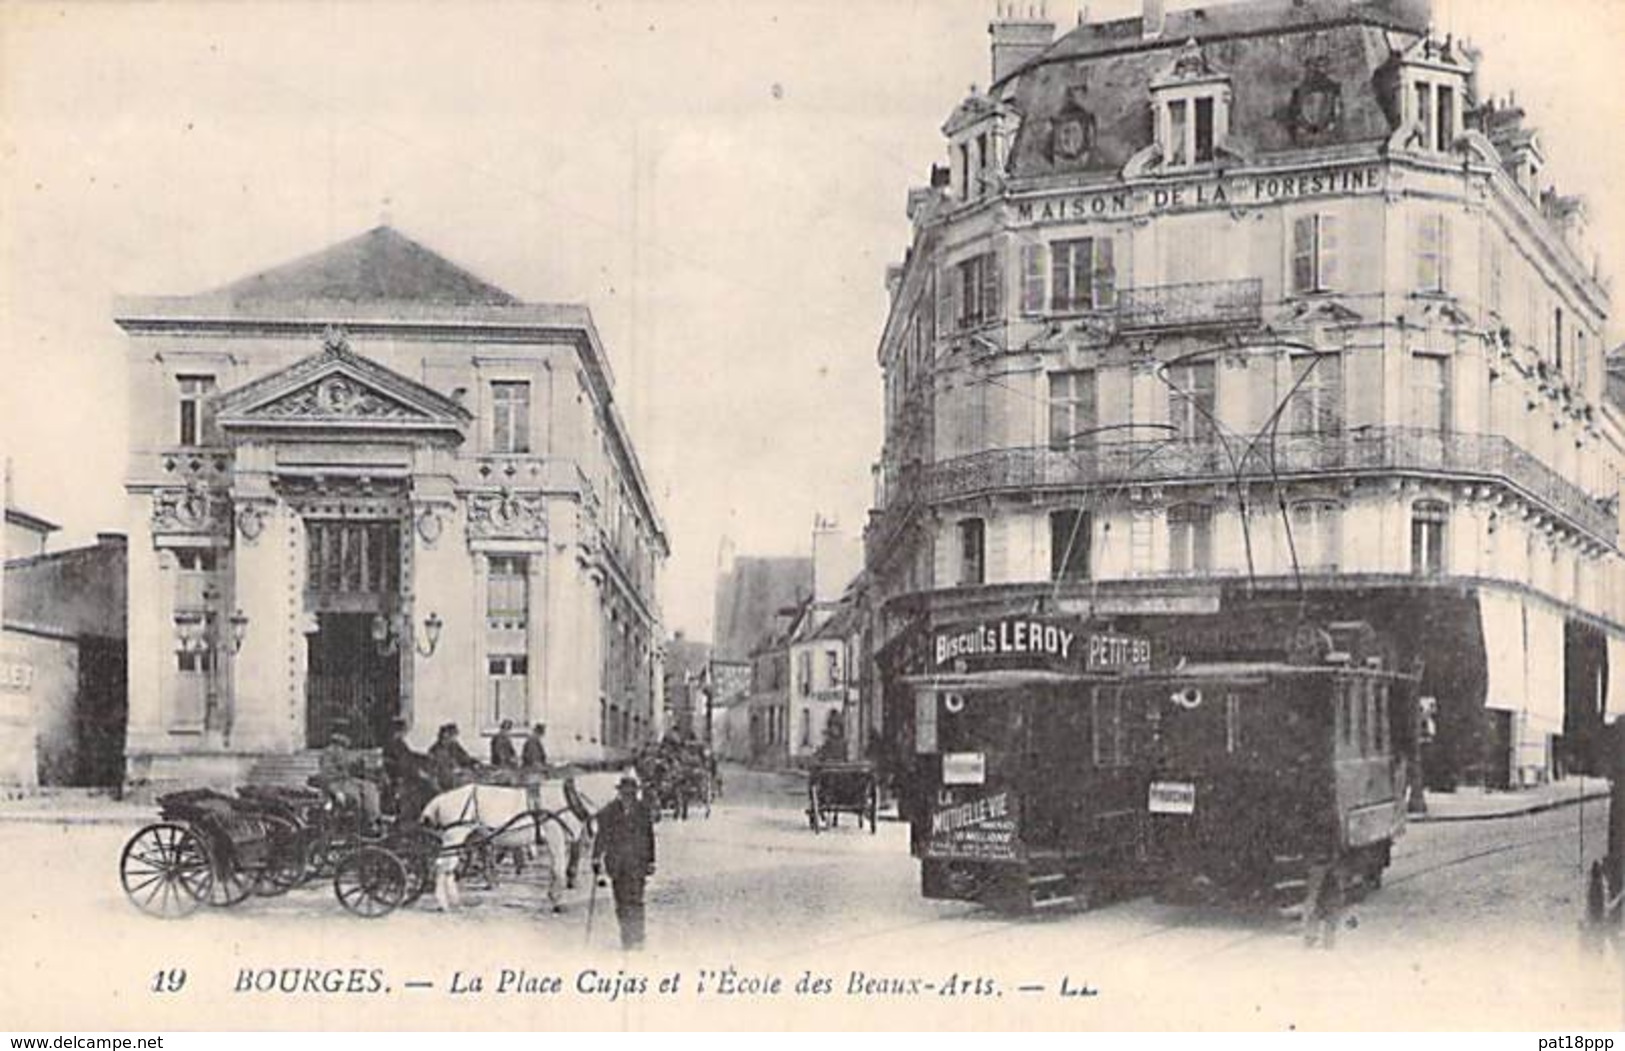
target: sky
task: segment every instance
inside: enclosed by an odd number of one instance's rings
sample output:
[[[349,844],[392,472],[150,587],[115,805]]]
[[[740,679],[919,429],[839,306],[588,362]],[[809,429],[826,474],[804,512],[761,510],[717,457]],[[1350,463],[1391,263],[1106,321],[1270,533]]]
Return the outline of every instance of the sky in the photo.
[[[987,85],[989,0],[541,0],[529,3],[40,3],[0,1],[0,443],[13,459],[13,503],[64,525],[57,549],[125,529],[125,339],[110,320],[113,296],[196,293],[353,236],[383,221],[527,301],[587,303],[609,351],[621,406],[673,544],[662,597],[667,628],[708,639],[719,549],[725,540],[736,554],[808,554],[814,515],[833,515],[853,537],[862,531],[881,434],[881,379],[874,355],[887,308],[884,269],[907,249],[906,196],[946,154],[939,126],[972,84]],[[1484,48],[1484,86],[1499,95],[1511,86],[1542,132],[1551,174],[1563,191],[1587,194],[1605,270],[1619,273],[1625,213],[1618,174],[1625,159],[1625,102],[1617,56],[1625,52],[1625,0],[1435,0],[1436,21]],[[1095,0],[1090,19],[1137,14],[1138,0]],[[1048,1],[1062,32],[1077,21],[1079,6]]]

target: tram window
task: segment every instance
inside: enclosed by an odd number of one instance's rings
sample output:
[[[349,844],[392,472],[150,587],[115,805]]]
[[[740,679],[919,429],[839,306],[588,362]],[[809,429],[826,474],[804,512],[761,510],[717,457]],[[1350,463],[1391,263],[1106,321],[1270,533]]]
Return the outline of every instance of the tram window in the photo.
[[[1381,729],[1380,746],[1384,754],[1390,754],[1395,750],[1393,745],[1388,702],[1388,693],[1386,685],[1380,685],[1374,684],[1373,688],[1376,696],[1376,705]]]
[[[1241,725],[1242,711],[1241,699],[1236,693],[1228,693],[1225,699],[1226,723],[1226,749],[1229,754],[1235,754],[1240,750],[1242,742],[1242,729]]]
[[[1339,751],[1346,749],[1350,741],[1350,729],[1351,721],[1348,706],[1348,699],[1344,690],[1339,686],[1334,693],[1335,735]]]
[[[1092,698],[1093,751],[1095,766],[1112,767],[1125,765],[1127,761],[1126,735],[1127,728],[1124,716],[1123,692],[1117,689],[1095,689]]]
[[[1345,696],[1349,701],[1349,710],[1354,716],[1349,731],[1349,749],[1357,755],[1365,751],[1365,727],[1367,723],[1364,698],[1360,696],[1360,684],[1350,681],[1345,688]]]

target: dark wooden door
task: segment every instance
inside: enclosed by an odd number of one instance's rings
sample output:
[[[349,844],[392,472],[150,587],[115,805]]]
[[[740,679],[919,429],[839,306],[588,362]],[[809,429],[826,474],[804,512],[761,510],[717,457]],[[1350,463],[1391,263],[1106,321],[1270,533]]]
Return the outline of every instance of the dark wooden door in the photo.
[[[307,694],[307,747],[324,747],[335,730],[346,732],[355,747],[378,747],[387,739],[389,723],[399,711],[399,653],[393,649],[382,651],[373,636],[373,616],[365,613],[318,613],[318,632],[308,637]]]

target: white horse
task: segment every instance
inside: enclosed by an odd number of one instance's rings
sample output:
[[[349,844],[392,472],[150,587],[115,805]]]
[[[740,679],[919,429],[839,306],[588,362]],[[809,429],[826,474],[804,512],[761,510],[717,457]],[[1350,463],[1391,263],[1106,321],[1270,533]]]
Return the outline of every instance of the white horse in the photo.
[[[521,859],[533,858],[545,865],[546,893],[553,912],[562,911],[559,883],[562,863],[566,886],[573,887],[580,856],[590,850],[593,827],[590,809],[576,792],[572,781],[546,782],[528,788],[480,784],[465,785],[437,795],[422,809],[421,821],[441,833],[441,848],[436,867],[435,898],[443,912],[461,903],[457,872],[470,840],[493,852],[486,863],[494,866],[498,857],[511,851]]]

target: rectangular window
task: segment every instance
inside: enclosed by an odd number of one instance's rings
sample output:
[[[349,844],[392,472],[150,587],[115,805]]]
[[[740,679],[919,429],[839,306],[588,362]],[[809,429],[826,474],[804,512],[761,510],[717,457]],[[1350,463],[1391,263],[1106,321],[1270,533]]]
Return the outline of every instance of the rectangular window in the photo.
[[[494,556],[489,556],[487,589],[488,595],[487,615],[490,620],[508,627],[521,627],[526,623],[528,612],[528,559],[524,556]]]
[[[1213,439],[1216,377],[1215,365],[1211,362],[1198,362],[1172,367],[1167,370],[1169,386],[1168,405],[1168,417],[1175,430],[1175,437],[1185,440],[1207,441]]]
[[[1489,277],[1487,299],[1489,309],[1498,315],[1502,313],[1502,302],[1504,278],[1504,251],[1503,244],[1498,234],[1491,233],[1489,251]]]
[[[1170,138],[1167,164],[1172,167],[1185,166],[1191,162],[1186,143],[1188,131],[1188,119],[1187,103],[1183,100],[1177,100],[1169,103],[1169,126]]]
[[[1112,239],[1102,237],[1055,242],[1050,246],[1051,268],[1050,304],[1053,310],[1063,312],[1111,309],[1115,303],[1115,271]]]
[[[800,694],[804,696],[810,694],[813,688],[812,675],[812,656],[810,652],[804,650],[797,654],[797,682]]]
[[[957,304],[959,311],[957,322],[959,328],[967,328],[998,319],[1000,309],[1000,290],[1002,278],[999,271],[997,254],[989,252],[964,261],[957,265]]]
[[[1335,572],[1338,566],[1340,543],[1340,507],[1330,501],[1306,501],[1292,505],[1289,516],[1291,527],[1291,548],[1288,555],[1295,554],[1297,569],[1304,572]]]
[[[498,453],[527,453],[531,450],[529,433],[530,411],[530,383],[523,381],[518,382],[492,382],[492,450]]]
[[[204,444],[212,437],[212,422],[206,418],[206,400],[215,390],[215,378],[210,375],[179,375],[177,379],[180,394],[179,409],[179,443],[184,446],[194,446]]]
[[[1096,375],[1094,369],[1050,373],[1049,421],[1050,447],[1054,449],[1076,449],[1092,444],[1095,437],[1090,432],[1098,426],[1097,414]]]
[[[1409,388],[1410,408],[1410,425],[1420,431],[1439,433],[1448,431],[1451,425],[1449,369],[1450,359],[1444,356],[1412,353]]]
[[[1196,99],[1194,103],[1195,123],[1194,159],[1196,163],[1211,162],[1214,158],[1215,136],[1215,100],[1210,97]]]
[[[1565,369],[1564,318],[1564,313],[1561,306],[1556,306],[1553,312],[1552,339],[1552,358],[1557,369],[1561,371]]]
[[[1436,111],[1434,124],[1435,136],[1433,148],[1439,152],[1447,152],[1453,147],[1454,127],[1454,89],[1440,85],[1436,90]]]
[[[1045,246],[1041,244],[1023,245],[1021,253],[1022,271],[1021,311],[1025,315],[1030,316],[1042,313],[1044,307],[1045,289],[1044,273],[1045,265]]]
[[[1431,148],[1436,138],[1435,128],[1436,114],[1433,104],[1431,84],[1420,82],[1415,85],[1415,106],[1416,118],[1423,131],[1423,149]]]
[[[1418,217],[1416,229],[1416,291],[1424,293],[1444,293],[1449,291],[1450,279],[1450,226],[1448,217],[1441,213],[1430,213]]]
[[[1133,575],[1140,576],[1150,573],[1153,569],[1152,511],[1137,509],[1131,512],[1129,546],[1130,570]]]
[[[1329,214],[1299,216],[1294,222],[1292,286],[1295,293],[1308,293],[1332,290],[1337,286],[1339,265],[1339,234],[1337,217]]]
[[[1088,512],[1068,509],[1050,512],[1051,580],[1082,580],[1090,578],[1091,519]]]
[[[1185,503],[1172,506],[1167,510],[1170,570],[1181,573],[1206,572],[1211,570],[1212,529],[1212,508],[1209,504]]]
[[[1448,519],[1448,506],[1435,501],[1424,501],[1414,504],[1411,527],[1411,552],[1413,573],[1423,576],[1437,576],[1445,573],[1445,538]]]
[[[841,686],[843,679],[840,664],[840,656],[838,651],[825,651],[826,679],[831,688],[836,688]]]
[[[985,582],[985,521],[979,518],[964,519],[958,523],[960,562],[958,584],[963,585],[979,585]]]
[[[528,725],[528,656],[521,655],[494,655],[488,658],[488,706],[485,715],[486,725],[497,726],[505,719],[512,719],[517,726]]]
[[[1293,433],[1321,435],[1334,435],[1342,431],[1343,423],[1342,361],[1339,353],[1294,355],[1291,360],[1293,389],[1289,426]]]

